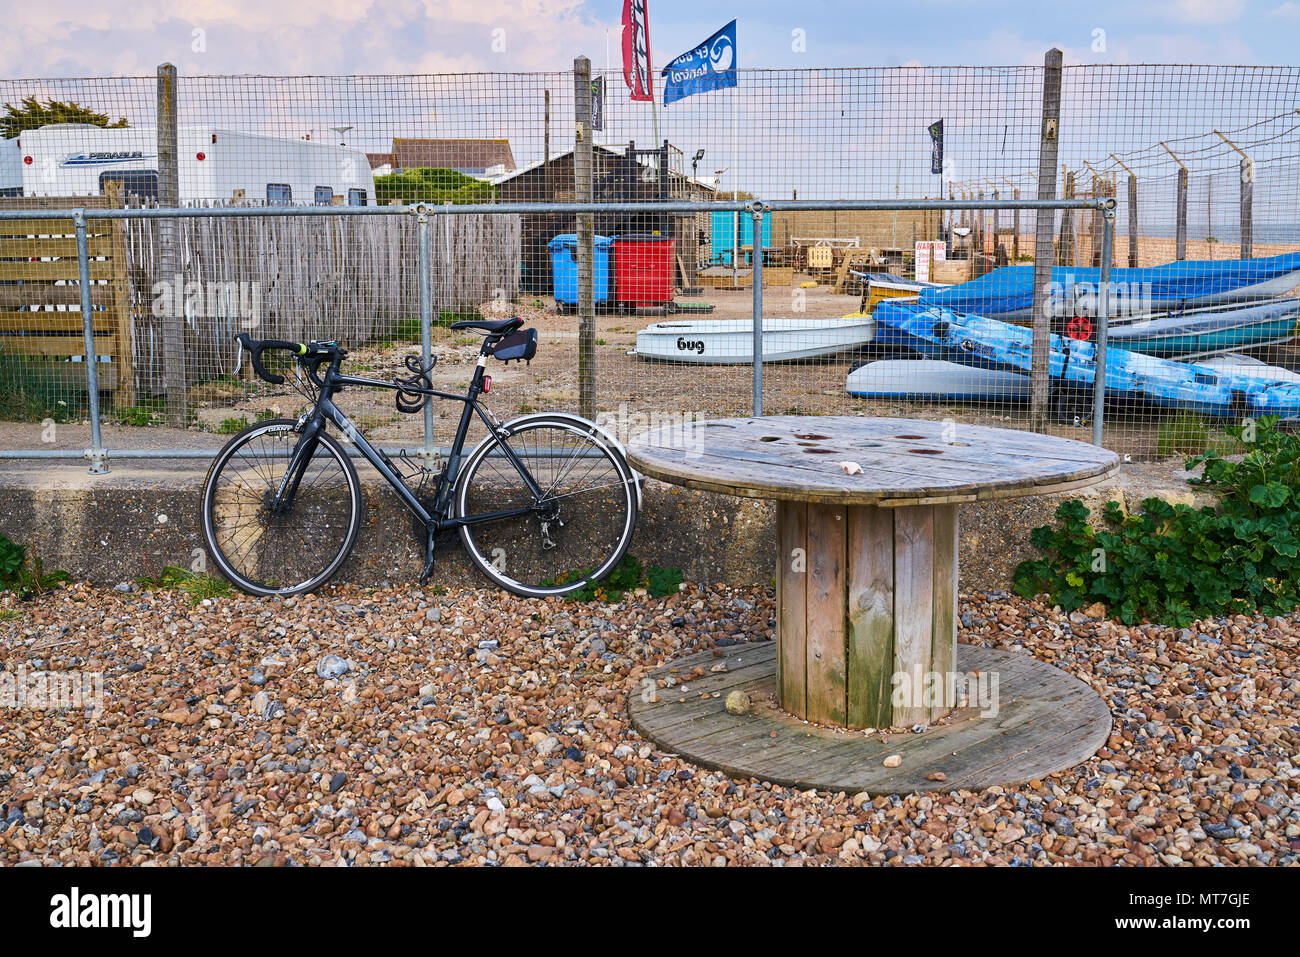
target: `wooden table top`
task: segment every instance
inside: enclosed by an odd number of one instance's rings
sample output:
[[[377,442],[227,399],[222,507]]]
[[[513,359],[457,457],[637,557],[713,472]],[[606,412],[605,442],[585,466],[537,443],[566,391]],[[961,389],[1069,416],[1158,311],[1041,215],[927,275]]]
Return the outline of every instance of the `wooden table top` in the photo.
[[[628,463],[645,475],[689,488],[753,498],[817,502],[828,504],[899,506],[966,502],[1043,494],[1090,486],[1118,472],[1118,455],[1084,442],[1022,431],[917,419],[815,416],[724,419],[659,427],[634,436],[627,446]],[[863,471],[849,475],[839,463],[856,462]]]

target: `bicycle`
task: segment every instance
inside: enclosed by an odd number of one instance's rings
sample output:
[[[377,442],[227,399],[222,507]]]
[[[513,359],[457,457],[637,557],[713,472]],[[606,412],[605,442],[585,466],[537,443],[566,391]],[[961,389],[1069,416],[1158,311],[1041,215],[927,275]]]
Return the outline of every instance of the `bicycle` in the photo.
[[[491,390],[486,360],[531,361],[537,350],[537,331],[516,319],[459,321],[450,328],[474,330],[485,337],[465,395],[432,389],[430,373],[438,361],[435,355],[426,367],[415,355],[404,360],[409,376],[395,375],[392,381],[346,375],[340,370],[347,351],[333,341],[254,340],[246,333],[235,336],[261,379],[280,386],[286,379],[263,366],[264,352],[288,351],[297,364],[296,387],[313,405],[296,419],[273,419],[251,425],[234,436],[215,457],[203,487],[202,522],[205,544],[222,575],[246,593],[263,596],[288,596],[316,590],[338,572],[355,544],[361,523],[362,495],[356,468],[340,442],[326,429],[331,423],[390,485],[413,518],[426,552],[420,583],[432,575],[439,535],[456,531],[471,561],[486,577],[514,594],[532,598],[565,595],[603,578],[622,560],[633,534],[640,509],[640,479],[626,463],[619,443],[593,422],[566,413],[535,413],[502,424],[478,398]],[[398,411],[414,414],[434,399],[463,403],[455,435],[440,472],[415,465],[413,488],[384,451],[376,448],[333,401],[345,386],[394,390]],[[463,447],[476,413],[489,433],[468,455]]]

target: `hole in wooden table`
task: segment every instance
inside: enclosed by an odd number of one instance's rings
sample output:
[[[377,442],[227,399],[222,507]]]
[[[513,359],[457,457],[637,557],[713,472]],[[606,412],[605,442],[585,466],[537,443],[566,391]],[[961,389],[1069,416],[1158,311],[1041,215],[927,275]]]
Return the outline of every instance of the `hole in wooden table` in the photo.
[[[824,440],[829,438],[829,436],[811,433],[805,434],[799,434],[797,433],[793,436],[798,439],[811,440]]]
[[[909,449],[905,451],[913,454],[928,455],[938,455],[943,454],[942,450],[928,449]]]
[[[813,448],[806,448],[802,451],[809,454],[835,454],[837,450],[826,448],[815,447]]]
[[[894,436],[895,438],[907,440],[915,440],[924,439],[926,436],[919,435],[907,434]]]
[[[759,438],[759,441],[764,442],[774,442],[782,440],[777,436],[765,436]]]

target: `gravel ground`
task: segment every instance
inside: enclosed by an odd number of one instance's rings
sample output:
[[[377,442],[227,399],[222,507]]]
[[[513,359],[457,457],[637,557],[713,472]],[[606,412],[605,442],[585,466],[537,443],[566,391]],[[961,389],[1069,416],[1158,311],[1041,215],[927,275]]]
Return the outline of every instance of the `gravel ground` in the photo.
[[[963,596],[961,640],[1030,652],[1090,682],[1111,705],[1115,725],[1107,747],[1083,767],[1017,788],[880,798],[805,792],[728,779],[659,753],[630,728],[624,700],[642,674],[675,654],[771,636],[773,601],[765,591],[689,587],[668,599],[635,597],[619,605],[526,601],[495,590],[334,589],[284,602],[222,596],[196,605],[177,592],[122,592],[75,585],[23,605],[0,599],[0,660],[6,668],[103,671],[104,712],[10,710],[0,724],[0,863],[332,864],[573,863],[652,864],[1295,864],[1300,858],[1300,674],[1296,658],[1300,619],[1229,619],[1180,630],[1151,626],[1128,628],[993,593]]]

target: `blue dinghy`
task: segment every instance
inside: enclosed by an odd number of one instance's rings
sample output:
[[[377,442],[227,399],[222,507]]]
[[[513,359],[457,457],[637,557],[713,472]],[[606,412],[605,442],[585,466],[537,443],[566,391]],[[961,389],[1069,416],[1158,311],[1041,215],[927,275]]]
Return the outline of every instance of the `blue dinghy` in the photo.
[[[1106,388],[1108,396],[1145,401],[1163,407],[1222,417],[1262,413],[1300,414],[1300,385],[1260,375],[1221,372],[1211,367],[1172,361],[1108,346],[1106,353]],[[950,310],[893,300],[880,303],[876,311],[876,343],[905,347],[925,357],[979,368],[1028,374],[1032,364],[1032,330],[993,319],[955,313]],[[1049,374],[1055,386],[1090,391],[1095,377],[1096,351],[1093,343],[1056,335],[1050,335]]]

